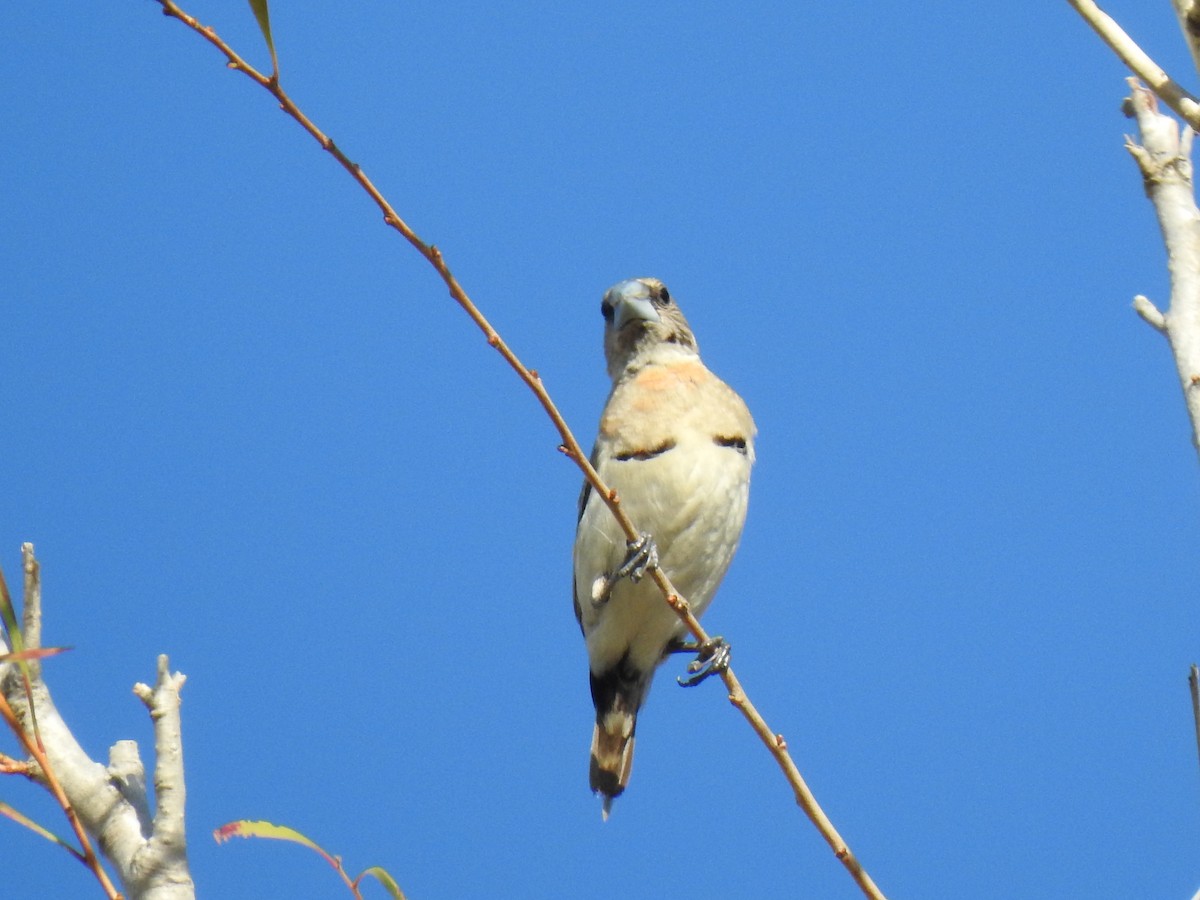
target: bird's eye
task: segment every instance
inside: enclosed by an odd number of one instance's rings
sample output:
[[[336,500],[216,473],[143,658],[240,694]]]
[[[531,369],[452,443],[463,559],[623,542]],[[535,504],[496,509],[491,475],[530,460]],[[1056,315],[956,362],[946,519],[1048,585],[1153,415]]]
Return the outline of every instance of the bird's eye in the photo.
[[[614,307],[606,300],[602,302],[600,310],[603,317],[606,322],[612,322],[614,314]]]
[[[671,297],[666,287],[662,286],[660,290],[660,302],[664,305],[669,305],[671,302]]]

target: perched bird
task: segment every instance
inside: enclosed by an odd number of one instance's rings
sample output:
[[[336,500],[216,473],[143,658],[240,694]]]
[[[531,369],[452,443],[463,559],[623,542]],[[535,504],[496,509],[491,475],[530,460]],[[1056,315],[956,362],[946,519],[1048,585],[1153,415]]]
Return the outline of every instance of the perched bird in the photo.
[[[574,609],[588,647],[591,692],[596,714],[590,761],[590,785],[603,799],[603,816],[608,817],[613,799],[624,791],[630,774],[637,716],[658,665],[671,653],[683,649],[686,630],[646,572],[658,564],[698,617],[707,609],[736,551],[746,515],[755,426],[744,401],[702,364],[693,332],[663,282],[650,278],[624,280],[606,291],[600,308],[605,321],[604,348],[612,388],[602,414],[592,460],[603,481],[616,490],[625,511],[643,534],[640,541],[629,542],[600,496],[586,482],[580,497],[574,555]],[[725,660],[710,647],[701,649],[718,668]]]

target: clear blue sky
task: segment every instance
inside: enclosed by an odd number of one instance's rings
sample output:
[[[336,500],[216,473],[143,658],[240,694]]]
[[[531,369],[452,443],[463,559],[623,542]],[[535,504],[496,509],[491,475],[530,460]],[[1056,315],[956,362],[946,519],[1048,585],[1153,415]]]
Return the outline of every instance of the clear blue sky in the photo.
[[[586,444],[607,389],[598,308],[603,289],[626,276],[660,276],[685,306],[708,364],[744,394],[761,432],[743,549],[705,623],[732,641],[736,671],[869,871],[892,898],[1188,898],[1199,885],[1200,781],[1185,679],[1197,644],[1200,478],[1167,345],[1129,309],[1135,292],[1167,304],[1164,256],[1137,170],[1122,148],[1124,70],[1064,3],[916,3],[897,9],[831,4],[429,4],[275,5],[284,84],[446,258],[501,333],[543,379]],[[536,403],[342,171],[212,48],[144,0],[62,8],[16,3],[3,8],[0,287],[4,440],[0,562],[18,583],[20,542],[35,541],[44,569],[47,641],[76,648],[47,665],[55,697],[93,756],[130,737],[150,756],[151,729],[130,685],[152,677],[158,652],[189,676],[184,705],[191,861],[202,897],[346,897],[323,863],[298,848],[258,841],[215,846],[210,829],[235,818],[263,818],[297,827],[358,867],[385,865],[414,898],[859,896],[716,683],[683,693],[664,670],[642,719],[633,782],[606,825],[585,778],[592,712],[568,587],[578,477]],[[4,881],[24,897],[99,896],[85,871],[40,838],[0,821]],[[1196,83],[1167,2],[1109,7],[1163,64]],[[188,7],[260,64],[267,56],[245,3],[198,2]],[[67,829],[36,793],[6,780],[0,796],[61,831]]]

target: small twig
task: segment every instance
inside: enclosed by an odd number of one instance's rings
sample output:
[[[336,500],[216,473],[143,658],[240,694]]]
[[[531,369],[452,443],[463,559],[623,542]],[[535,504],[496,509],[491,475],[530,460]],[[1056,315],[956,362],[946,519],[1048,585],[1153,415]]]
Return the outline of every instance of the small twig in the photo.
[[[1133,298],[1133,308],[1141,318],[1154,328],[1161,333],[1166,333],[1166,323],[1162,312],[1146,296],[1138,294]]]
[[[1195,664],[1191,665],[1189,675],[1189,684],[1192,704],[1192,708],[1195,727],[1198,755],[1200,755],[1200,668]]]
[[[269,77],[254,69],[208,26],[204,26],[170,0],[157,0],[166,15],[180,20],[210,42],[227,58],[229,67],[245,74],[274,96],[282,110],[298,122],[351,176],[381,209],[385,223],[401,234],[435,269],[448,288],[451,296],[483,332],[488,344],[496,350],[534,394],[561,437],[560,450],[570,457],[607,505],[629,541],[638,540],[640,533],[622,508],[617,493],[603,482],[535,372],[526,367],[498,334],[452,274],[439,248],[421,240],[358,166],[302,112],[281,87],[277,77]],[[786,742],[780,741],[750,701],[731,670],[721,672],[731,699],[772,753],[796,795],[796,799],[867,897],[884,900],[884,895],[872,881],[818,805],[786,749]],[[663,596],[699,643],[707,642],[709,637],[661,568],[654,568],[651,575]]]
[[[21,546],[24,579],[22,613],[22,637],[26,649],[41,649],[42,632],[40,576],[40,565],[35,556],[33,544],[25,541]],[[41,663],[35,659],[29,662],[29,675],[34,678],[40,677]]]
[[[32,778],[36,778],[36,768],[32,763],[26,760],[18,760],[5,754],[0,754],[0,774],[17,774]]]
[[[1166,72],[1151,59],[1123,29],[1092,0],[1067,0],[1071,5],[1109,46],[1136,76],[1146,83],[1160,99],[1196,130],[1200,131],[1200,104],[1195,97],[1168,76]]]

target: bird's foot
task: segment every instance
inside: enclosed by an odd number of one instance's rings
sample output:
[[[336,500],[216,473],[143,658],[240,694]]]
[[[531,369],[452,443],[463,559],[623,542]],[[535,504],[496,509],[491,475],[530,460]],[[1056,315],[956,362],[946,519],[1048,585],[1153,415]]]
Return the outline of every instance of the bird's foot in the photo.
[[[628,542],[628,554],[620,566],[613,572],[596,579],[592,591],[592,603],[594,607],[603,606],[608,600],[617,582],[622,578],[628,577],[635,585],[651,570],[659,566],[659,556],[656,544],[649,533],[643,531],[637,540]]]
[[[670,648],[670,652],[696,652],[697,658],[687,665],[688,677],[677,677],[677,681],[681,686],[688,687],[696,686],[712,675],[722,673],[729,667],[731,656],[731,646],[720,636],[715,636],[702,643],[691,642],[691,643],[680,642]]]
[[[650,533],[646,532],[641,532],[638,539],[627,543],[628,553],[623,563],[614,573],[613,581],[627,576],[635,585],[651,570],[659,566],[659,556],[657,547]]]

